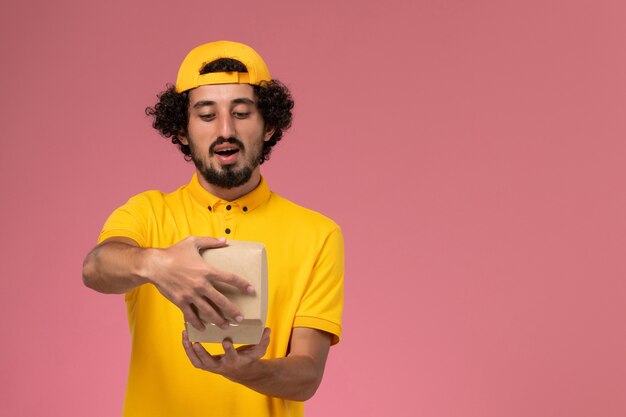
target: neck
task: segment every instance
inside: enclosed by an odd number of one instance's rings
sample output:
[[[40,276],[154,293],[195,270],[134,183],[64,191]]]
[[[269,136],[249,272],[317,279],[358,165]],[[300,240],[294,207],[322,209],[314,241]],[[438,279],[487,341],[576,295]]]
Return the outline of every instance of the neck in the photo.
[[[261,179],[260,170],[258,166],[253,172],[249,180],[244,184],[240,186],[232,188],[223,188],[207,182],[202,175],[198,171],[197,174],[198,180],[202,187],[210,193],[219,198],[226,201],[233,201],[253,191],[258,185]]]

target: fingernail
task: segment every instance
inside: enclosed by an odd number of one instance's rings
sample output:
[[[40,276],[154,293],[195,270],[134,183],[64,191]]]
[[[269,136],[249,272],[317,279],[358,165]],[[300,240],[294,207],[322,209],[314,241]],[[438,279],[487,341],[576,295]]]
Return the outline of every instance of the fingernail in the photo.
[[[217,240],[223,243],[226,242],[226,238],[224,237],[219,237]]]
[[[252,295],[253,293],[254,295],[255,291],[254,287],[250,285],[246,289],[247,293]]]
[[[226,330],[229,328],[229,324],[228,323],[224,323],[219,326],[221,328],[219,329]]]
[[[243,316],[239,315],[235,317],[235,320],[239,323],[241,323],[243,320]]]

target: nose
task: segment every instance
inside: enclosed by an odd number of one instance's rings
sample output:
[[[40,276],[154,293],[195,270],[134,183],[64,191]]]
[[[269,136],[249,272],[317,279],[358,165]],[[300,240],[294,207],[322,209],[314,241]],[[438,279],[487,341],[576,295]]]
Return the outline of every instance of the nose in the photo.
[[[235,129],[234,122],[233,118],[231,114],[226,114],[221,117],[219,126],[220,132],[220,136],[224,138],[228,138],[235,137]]]

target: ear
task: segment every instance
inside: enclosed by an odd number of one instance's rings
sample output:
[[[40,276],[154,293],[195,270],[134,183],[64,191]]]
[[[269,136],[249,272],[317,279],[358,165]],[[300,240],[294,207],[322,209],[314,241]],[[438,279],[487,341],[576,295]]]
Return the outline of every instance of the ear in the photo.
[[[184,145],[189,145],[189,141],[185,131],[180,131],[177,135],[178,138],[180,142]]]
[[[268,126],[266,126],[264,136],[264,140],[265,142],[269,141],[275,132],[276,129],[272,127]]]

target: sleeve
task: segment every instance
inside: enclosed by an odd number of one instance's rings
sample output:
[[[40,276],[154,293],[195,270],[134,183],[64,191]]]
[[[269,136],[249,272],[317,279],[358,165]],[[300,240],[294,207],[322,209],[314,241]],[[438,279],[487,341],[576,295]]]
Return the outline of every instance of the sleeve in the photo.
[[[294,327],[309,327],[325,331],[333,335],[332,345],[339,342],[342,330],[341,320],[343,309],[344,283],[344,243],[341,229],[337,226],[326,238],[313,269],[294,321]]]
[[[144,193],[133,197],[125,204],[114,211],[108,218],[103,227],[98,239],[98,244],[109,238],[114,237],[126,237],[132,239],[141,247],[147,247],[149,240],[148,235],[150,227],[152,209],[150,203],[149,198]]]

